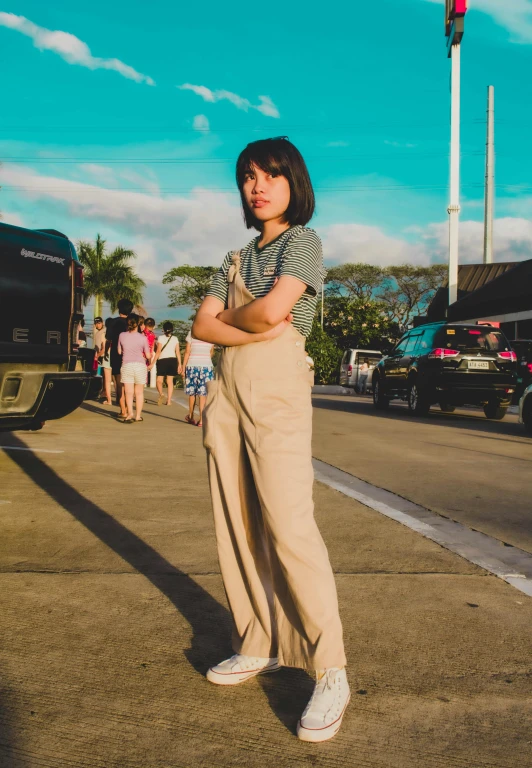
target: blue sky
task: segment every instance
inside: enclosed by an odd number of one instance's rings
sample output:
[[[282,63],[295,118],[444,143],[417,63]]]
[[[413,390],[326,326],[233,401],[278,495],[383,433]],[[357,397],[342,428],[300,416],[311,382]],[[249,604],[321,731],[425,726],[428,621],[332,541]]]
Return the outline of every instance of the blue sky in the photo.
[[[289,3],[268,15],[239,0],[226,5],[205,0],[200,6],[160,0],[149,4],[133,0],[79,4],[58,0],[51,4],[14,0],[0,5],[0,59],[5,78],[0,123],[0,210],[6,222],[61,229],[74,241],[101,233],[112,245],[120,243],[138,251],[138,270],[148,283],[146,306],[158,318],[169,314],[160,277],[168,268],[179,263],[218,264],[227,250],[242,246],[253,234],[243,228],[233,181],[234,159],[248,141],[272,135],[289,135],[306,157],[317,192],[318,210],[312,225],[322,235],[327,262],[364,261],[380,264],[442,262],[446,254],[449,121],[449,69],[443,32],[443,0],[338,2],[327,13],[322,2]],[[461,262],[481,260],[486,92],[487,84],[495,85],[497,163],[496,260],[532,258],[532,159],[527,145],[532,126],[532,1],[524,0],[471,0],[462,53],[462,177]]]

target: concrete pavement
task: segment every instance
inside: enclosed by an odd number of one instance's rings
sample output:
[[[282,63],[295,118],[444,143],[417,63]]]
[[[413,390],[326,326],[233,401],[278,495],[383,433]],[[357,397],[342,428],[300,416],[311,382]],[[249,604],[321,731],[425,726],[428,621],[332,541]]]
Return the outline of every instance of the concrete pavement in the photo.
[[[0,765],[4,768],[182,768],[238,766],[344,766],[366,768],[529,767],[532,741],[530,689],[532,600],[459,557],[324,485],[315,484],[316,514],[335,569],[346,641],[353,698],[338,738],[324,745],[304,745],[295,738],[295,726],[314,684],[305,673],[290,669],[227,691],[208,684],[203,675],[210,664],[229,655],[229,618],[217,563],[200,430],[183,423],[184,408],[148,406],[143,424],[121,426],[103,407],[89,404],[65,420],[48,424],[42,432],[0,436],[0,446],[33,450],[0,450],[0,572],[0,609],[3,627],[0,661]],[[319,429],[319,450],[332,461],[338,437]]]

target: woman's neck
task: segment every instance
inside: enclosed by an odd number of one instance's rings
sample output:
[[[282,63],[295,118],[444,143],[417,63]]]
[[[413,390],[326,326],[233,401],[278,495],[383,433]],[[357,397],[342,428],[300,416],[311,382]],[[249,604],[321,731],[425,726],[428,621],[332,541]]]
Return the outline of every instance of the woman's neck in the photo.
[[[286,222],[282,222],[278,219],[264,222],[258,244],[260,249],[274,240],[285,231],[290,228],[290,224]]]

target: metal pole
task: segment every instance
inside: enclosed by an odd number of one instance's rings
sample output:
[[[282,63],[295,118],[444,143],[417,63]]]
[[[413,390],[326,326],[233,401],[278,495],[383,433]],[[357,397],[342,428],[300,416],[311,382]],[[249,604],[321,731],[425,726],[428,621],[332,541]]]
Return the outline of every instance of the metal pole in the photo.
[[[485,191],[484,246],[484,251],[483,262],[486,264],[493,262],[493,231],[494,209],[494,139],[494,86],[488,86],[487,127],[486,154]]]
[[[322,282],[321,301],[321,327],[323,330],[324,320],[324,282]]]
[[[451,130],[450,153],[450,200],[448,208],[449,220],[449,306],[458,299],[458,269],[459,235],[460,191],[460,44],[453,44],[451,52]]]

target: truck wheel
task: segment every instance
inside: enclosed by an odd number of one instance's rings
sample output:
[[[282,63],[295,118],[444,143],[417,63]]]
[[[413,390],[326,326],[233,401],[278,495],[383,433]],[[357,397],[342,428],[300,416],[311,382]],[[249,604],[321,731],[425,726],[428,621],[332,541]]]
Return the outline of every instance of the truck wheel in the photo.
[[[507,407],[501,406],[497,403],[489,403],[484,406],[484,411],[485,415],[488,419],[495,420],[502,420],[505,416],[507,412]]]
[[[385,396],[383,387],[381,382],[379,378],[375,378],[372,385],[373,403],[375,408],[379,410],[384,410],[388,408],[389,404],[389,398]]]
[[[440,408],[442,412],[447,413],[453,413],[455,410],[455,406],[449,404],[444,402],[440,402]]]
[[[411,414],[418,416],[424,416],[428,414],[430,409],[430,403],[425,388],[419,385],[418,381],[416,379],[412,379],[409,383],[408,390],[408,407]]]

